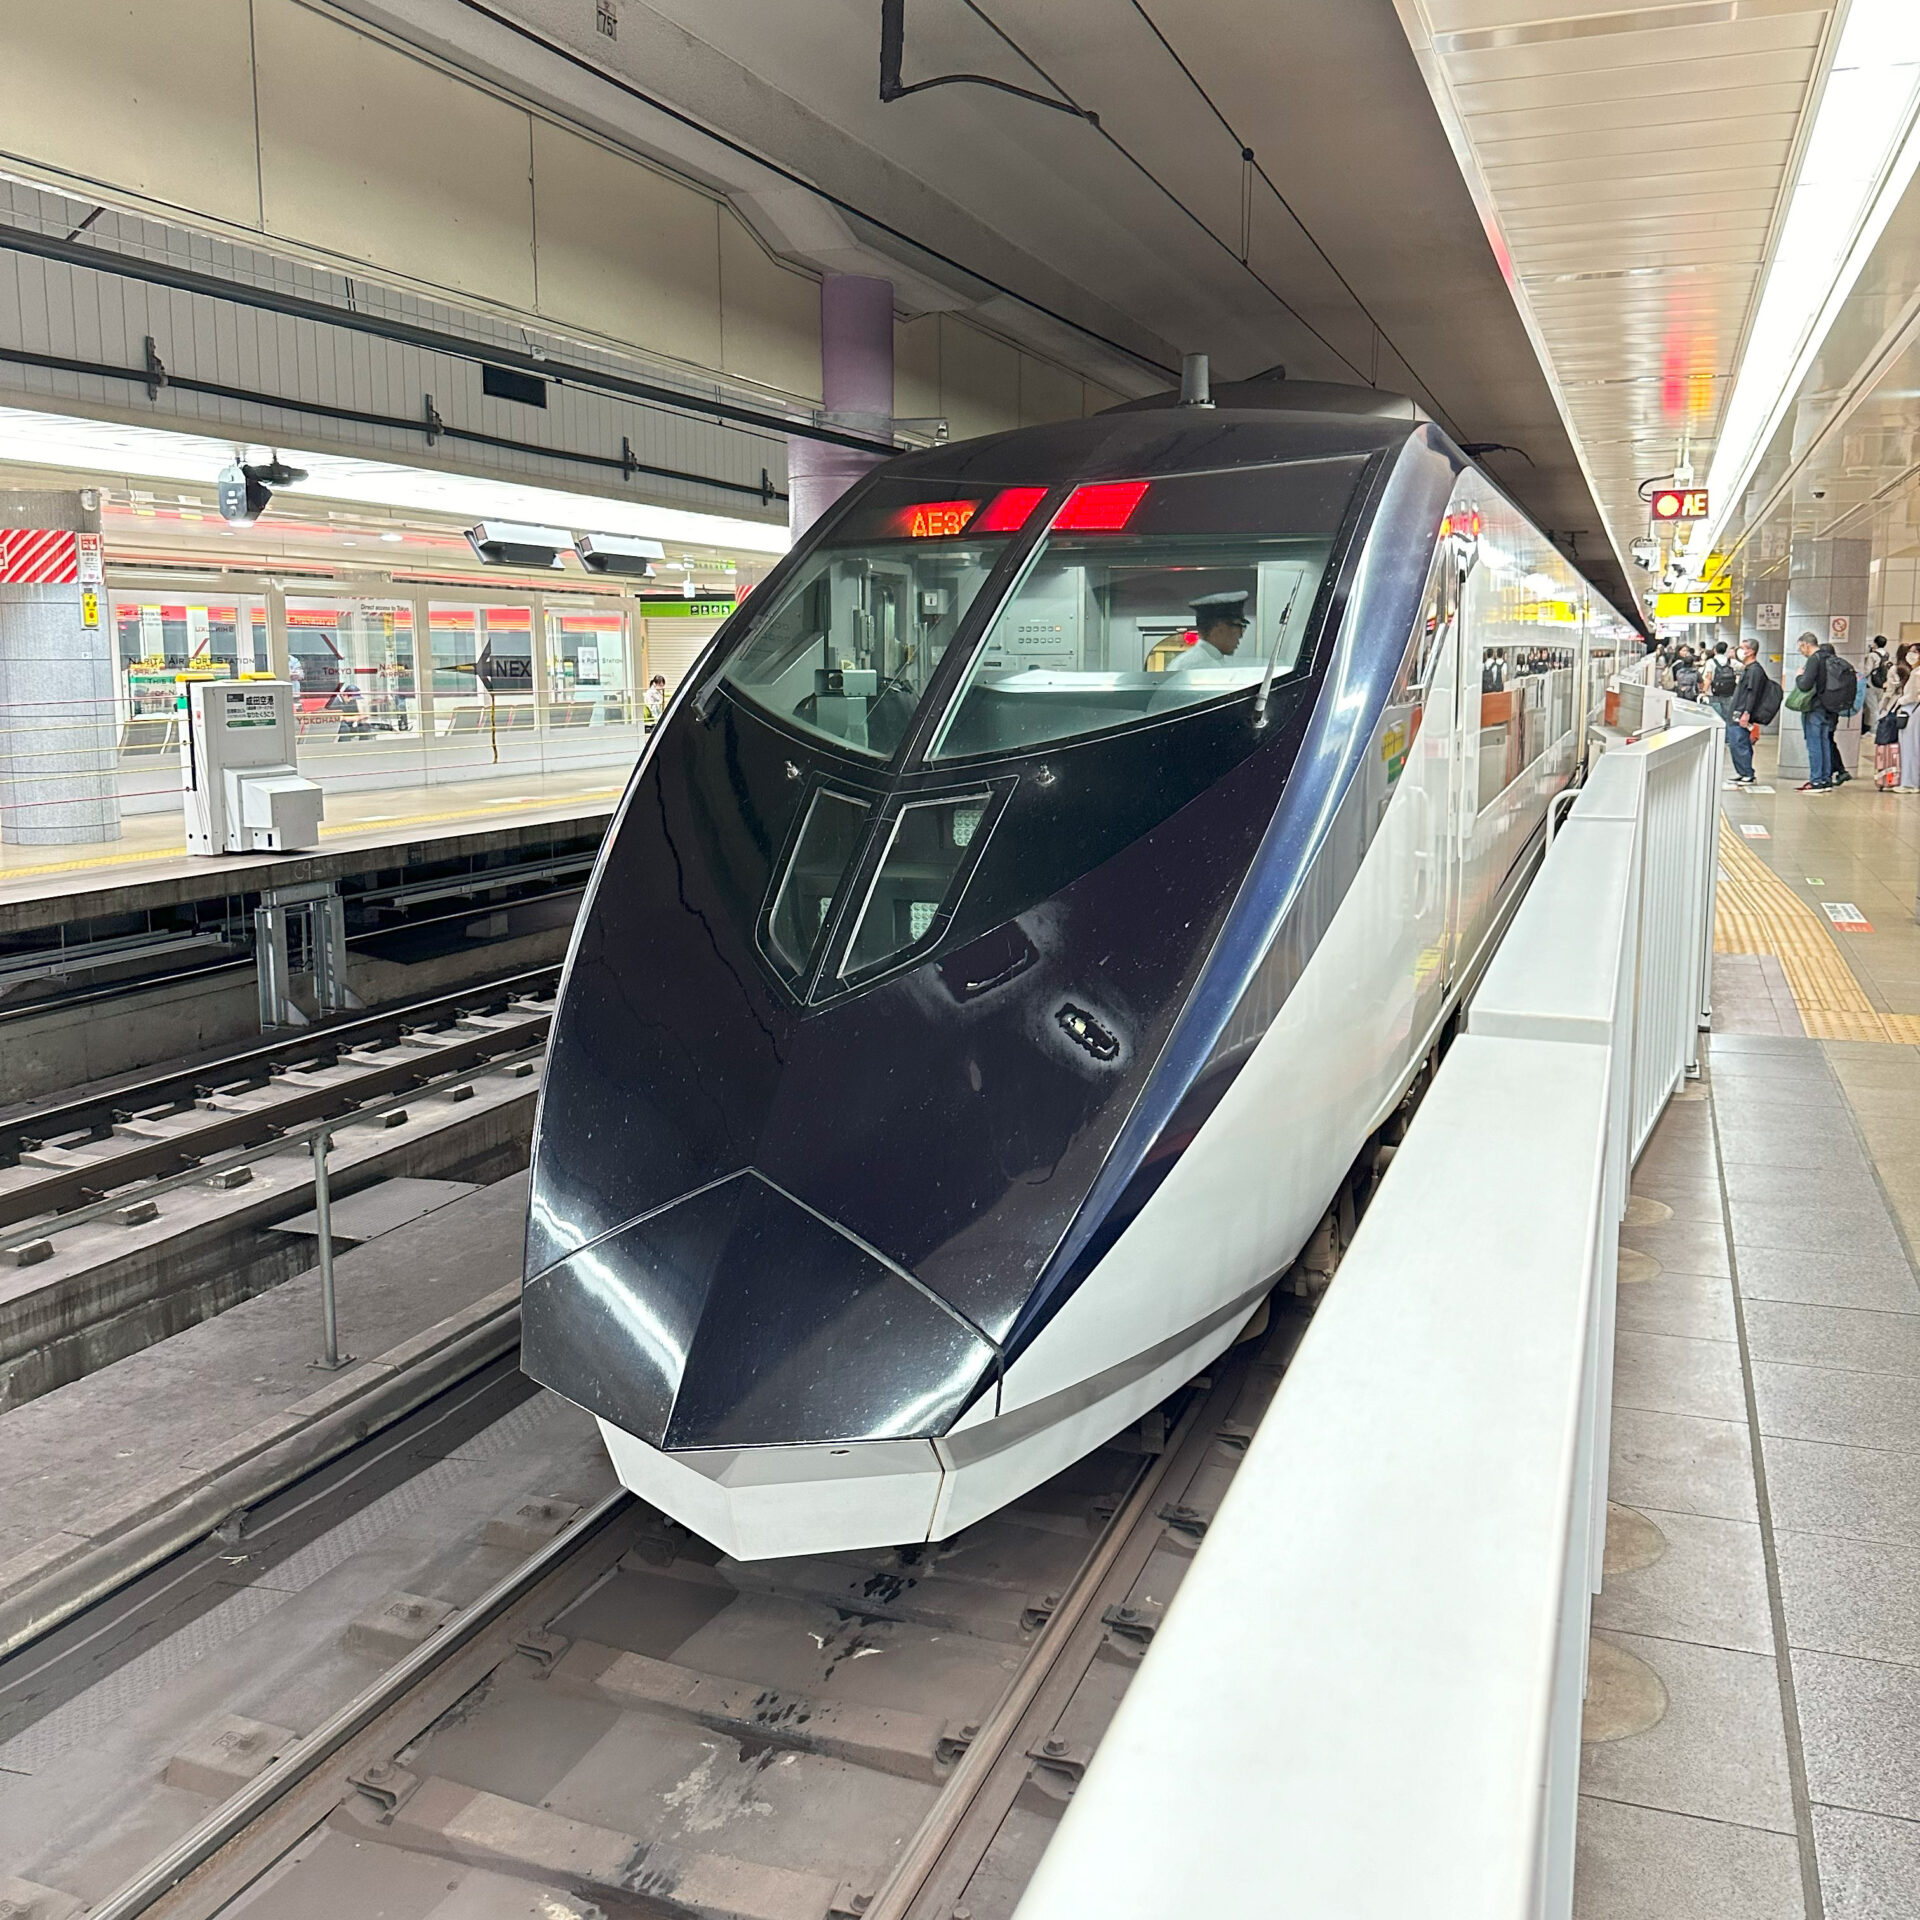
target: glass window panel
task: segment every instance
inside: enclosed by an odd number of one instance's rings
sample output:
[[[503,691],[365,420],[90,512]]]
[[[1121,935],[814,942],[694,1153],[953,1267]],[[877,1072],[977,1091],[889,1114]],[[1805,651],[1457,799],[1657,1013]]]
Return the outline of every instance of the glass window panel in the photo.
[[[992,622],[932,751],[936,760],[1022,752],[1052,742],[1153,721],[1284,678],[1301,666],[1308,627],[1361,461],[1346,459],[1152,481],[1120,528],[1050,533]]]
[[[750,599],[752,626],[723,669],[726,684],[775,718],[865,757],[888,758],[896,751],[942,657],[998,556],[1045,496],[1042,488],[978,488],[924,482],[878,484],[800,563],[794,578],[763,608]]]
[[[324,738],[328,727],[343,741],[412,730],[417,709],[412,604],[405,601],[289,597],[286,607],[289,664],[306,733]]]
[[[625,717],[628,687],[626,658],[627,617],[623,609],[558,609],[550,605],[546,613],[547,674],[550,704],[563,718],[577,722],[585,713],[594,715],[593,723]]]
[[[903,807],[894,822],[887,850],[876,874],[840,970],[842,977],[854,978],[910,951],[930,937],[985,814],[990,795],[983,792],[954,799],[913,803]]]
[[[768,914],[767,935],[772,958],[794,980],[807,973],[824,932],[830,908],[846,869],[858,849],[870,808],[868,803],[843,794],[822,790],[815,794]]]

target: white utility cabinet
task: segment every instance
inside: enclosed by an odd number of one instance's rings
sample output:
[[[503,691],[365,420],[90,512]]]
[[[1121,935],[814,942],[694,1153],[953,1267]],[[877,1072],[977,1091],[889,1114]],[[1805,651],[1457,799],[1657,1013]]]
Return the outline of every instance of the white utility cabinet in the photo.
[[[197,680],[187,682],[187,723],[182,744],[182,783],[188,852],[203,855],[316,848],[323,811],[322,788],[297,772],[294,691],[290,681],[256,680]]]

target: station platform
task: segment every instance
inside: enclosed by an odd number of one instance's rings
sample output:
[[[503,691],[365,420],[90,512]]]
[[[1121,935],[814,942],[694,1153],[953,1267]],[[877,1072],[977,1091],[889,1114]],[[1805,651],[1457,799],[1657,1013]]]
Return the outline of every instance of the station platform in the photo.
[[[81,916],[99,916],[227,892],[327,877],[316,862],[370,865],[364,856],[423,844],[456,842],[477,834],[517,834],[528,828],[607,820],[623,789],[623,770],[597,766],[568,771],[527,771],[516,780],[476,779],[411,790],[329,791],[319,853],[194,857],[187,854],[180,811],[127,815],[118,841],[104,846],[49,847],[0,844],[0,931],[15,931]]]
[[[1825,797],[1772,786],[1763,761],[1760,790],[1725,794],[1712,1035],[1701,1083],[1677,1094],[1638,1164],[1621,1246],[1608,1538],[1603,1592],[1597,1598],[1583,1761],[1576,1912],[1582,1920],[1679,1920],[1739,1913],[1746,1920],[1859,1920],[1912,1912],[1920,1864],[1920,1278],[1920,930],[1913,923],[1920,801],[1855,785]]]

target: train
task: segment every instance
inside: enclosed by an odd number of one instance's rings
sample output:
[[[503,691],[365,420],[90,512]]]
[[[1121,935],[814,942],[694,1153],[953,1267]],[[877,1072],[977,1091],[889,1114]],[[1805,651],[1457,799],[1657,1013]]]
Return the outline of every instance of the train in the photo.
[[[1233,1343],[1319,1226],[1356,1156],[1408,1094],[1534,868],[1554,795],[1577,778],[1610,656],[1631,630],[1559,549],[1428,416],[1392,396],[1282,381],[1217,388],[1213,405],[1153,402],[890,459],[851,488],[726,623],[649,740],[606,837],[568,953],[536,1121],[522,1306],[522,1368],[594,1416],[623,1485],[738,1560],[946,1540],[1135,1425]]]

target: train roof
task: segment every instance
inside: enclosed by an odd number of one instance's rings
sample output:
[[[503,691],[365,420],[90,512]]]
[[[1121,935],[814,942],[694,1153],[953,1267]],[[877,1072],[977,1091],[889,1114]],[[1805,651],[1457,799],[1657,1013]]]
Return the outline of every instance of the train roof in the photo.
[[[890,477],[990,484],[1121,478],[1261,465],[1290,460],[1367,455],[1399,447],[1414,436],[1438,433],[1429,423],[1412,419],[1257,408],[1171,408],[1113,413],[1031,427],[898,457],[886,466]]]

